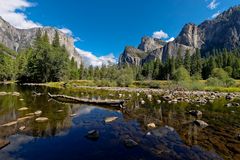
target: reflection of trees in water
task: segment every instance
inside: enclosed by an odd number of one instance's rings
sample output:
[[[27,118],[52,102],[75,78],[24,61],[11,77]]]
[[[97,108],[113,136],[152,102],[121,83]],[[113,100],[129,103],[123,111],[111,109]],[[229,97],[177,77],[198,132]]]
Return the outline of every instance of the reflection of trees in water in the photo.
[[[58,113],[59,105],[56,109],[56,106],[50,104],[46,107],[45,111],[43,108],[43,114],[42,116],[50,118],[48,122],[40,123],[35,122],[35,120],[36,116],[30,119],[28,119],[22,122],[19,122],[15,125],[14,125],[7,127],[0,127],[0,137],[7,137],[11,135],[15,134],[19,132],[24,133],[24,134],[36,137],[41,137],[54,136],[63,131],[71,127],[72,123],[72,119],[70,116],[71,114],[80,108],[80,106],[79,105],[75,105],[65,104],[66,105],[59,107],[63,109],[63,112]],[[0,116],[0,124],[4,124],[10,122],[15,121],[19,118],[22,117],[26,114],[31,112],[31,108],[30,107],[29,111],[25,111],[20,114],[19,113],[15,108],[12,108]],[[19,131],[19,127],[22,127],[20,126],[24,126],[26,127],[23,131]]]
[[[207,106],[198,107],[198,109],[203,111],[203,115],[202,119],[211,125],[206,128],[202,129],[192,123],[197,118],[185,113],[186,111],[192,109],[196,109],[196,106],[192,106],[188,104],[171,104],[163,103],[159,105],[148,103],[143,105],[138,102],[133,102],[124,114],[124,118],[131,120],[132,119],[137,119],[141,126],[145,131],[149,130],[146,125],[150,123],[156,123],[157,127],[161,127],[167,125],[173,127],[177,132],[186,145],[193,146],[198,145],[208,150],[212,150],[226,158],[235,159],[233,158],[236,154],[240,154],[240,150],[234,149],[240,147],[240,141],[236,139],[236,135],[240,132],[235,128],[239,128],[239,117],[235,116],[237,115],[230,112],[224,106],[222,100],[219,102],[214,103]]]

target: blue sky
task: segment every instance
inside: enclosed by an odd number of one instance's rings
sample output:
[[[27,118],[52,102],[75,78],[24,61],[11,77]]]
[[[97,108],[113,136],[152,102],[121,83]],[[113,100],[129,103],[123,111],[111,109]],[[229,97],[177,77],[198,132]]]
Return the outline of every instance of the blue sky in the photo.
[[[86,54],[91,61],[91,58],[96,61],[103,60],[114,57],[108,54],[112,54],[117,58],[127,44],[128,45],[137,46],[144,35],[151,36],[155,33],[155,37],[161,38],[166,40],[177,36],[184,24],[191,22],[198,24],[207,19],[211,19],[213,15],[221,12],[236,4],[240,4],[240,0],[60,0],[0,0],[0,16],[1,16],[15,26],[19,28],[29,28],[39,26],[53,26],[62,29],[66,32],[70,32],[71,31],[76,40],[75,45],[76,47],[81,49],[82,55]]]

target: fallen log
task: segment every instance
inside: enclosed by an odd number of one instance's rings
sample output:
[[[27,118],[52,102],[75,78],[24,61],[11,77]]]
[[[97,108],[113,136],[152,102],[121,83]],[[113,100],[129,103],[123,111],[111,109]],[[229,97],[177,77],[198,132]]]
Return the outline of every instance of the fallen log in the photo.
[[[124,100],[114,100],[110,99],[106,100],[100,100],[86,99],[82,99],[77,97],[73,97],[65,95],[53,95],[49,93],[48,92],[48,96],[51,98],[61,102],[76,103],[94,104],[99,105],[103,105],[118,106],[122,108],[123,106]]]

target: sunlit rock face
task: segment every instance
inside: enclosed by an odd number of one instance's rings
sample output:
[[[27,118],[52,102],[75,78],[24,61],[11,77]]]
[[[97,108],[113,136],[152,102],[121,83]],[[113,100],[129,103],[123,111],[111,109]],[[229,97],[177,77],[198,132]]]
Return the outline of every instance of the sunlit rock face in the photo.
[[[4,44],[7,47],[18,52],[29,47],[33,45],[34,39],[35,41],[37,31],[39,31],[43,34],[47,33],[49,38],[50,44],[53,40],[55,35],[56,30],[58,32],[59,36],[60,44],[65,47],[69,54],[69,58],[71,59],[73,57],[78,64],[79,65],[80,65],[82,61],[81,57],[76,50],[74,46],[74,39],[70,36],[54,28],[50,27],[35,28],[27,29],[18,29],[14,27],[0,17],[0,43]]]
[[[233,50],[240,47],[240,6],[236,6],[229,9],[218,16],[214,19],[205,21],[199,25],[191,23],[186,24],[181,31],[174,41],[167,43],[161,40],[148,37],[143,37],[138,49],[144,53],[142,57],[138,56],[132,52],[128,52],[126,55],[124,50],[123,54],[120,56],[119,63],[120,65],[127,64],[131,64],[138,65],[142,64],[158,59],[164,62],[168,57],[176,56],[180,49],[183,57],[188,49],[190,55],[194,54],[197,48],[201,50],[203,54],[210,53],[214,49],[221,49],[225,48],[229,50]],[[135,61],[123,61],[128,58],[130,54],[131,59],[137,59],[142,63],[135,63]]]

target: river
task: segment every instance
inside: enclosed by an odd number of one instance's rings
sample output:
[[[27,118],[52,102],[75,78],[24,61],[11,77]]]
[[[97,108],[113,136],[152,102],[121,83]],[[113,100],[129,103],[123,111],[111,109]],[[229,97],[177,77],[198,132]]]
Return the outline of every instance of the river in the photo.
[[[158,95],[153,95],[150,97],[144,94],[122,92],[81,90],[73,91],[33,86],[21,86],[12,84],[10,85],[0,85],[0,129],[0,140],[8,141],[11,143],[0,150],[0,160],[45,160],[62,159],[77,160],[81,159],[86,160],[101,159],[108,160],[120,160],[127,159],[131,160],[168,159],[200,160],[205,159],[240,159],[240,107],[227,107],[228,100],[221,98],[205,105],[185,103],[183,102],[170,104],[166,102]],[[48,92],[55,94],[64,94],[79,97],[93,99],[119,99],[119,94],[123,97],[128,99],[125,105],[126,109],[108,106],[97,106],[93,105],[64,103],[51,99],[47,95]],[[197,118],[187,113],[191,110],[198,110],[203,113],[200,119],[208,123],[208,127],[202,128],[193,123]],[[36,119],[40,117],[45,117],[49,119],[44,122],[37,122]],[[108,117],[116,117],[110,122],[104,122]],[[96,133],[96,137],[92,138],[89,131]],[[40,110],[39,115],[33,113]],[[236,103],[240,101],[235,100]]]

